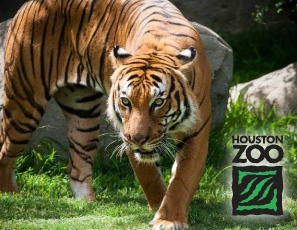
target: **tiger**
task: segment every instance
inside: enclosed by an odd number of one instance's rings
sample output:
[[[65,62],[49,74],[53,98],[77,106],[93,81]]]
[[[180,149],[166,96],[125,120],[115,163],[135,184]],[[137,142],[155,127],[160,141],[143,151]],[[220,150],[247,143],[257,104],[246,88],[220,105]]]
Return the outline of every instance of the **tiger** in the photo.
[[[4,89],[1,133],[0,172],[0,191],[4,193],[18,193],[15,175],[16,162],[40,121],[51,98],[55,99],[66,119],[67,134],[69,142],[69,160],[67,171],[74,197],[84,200],[97,201],[92,186],[92,169],[98,146],[101,109],[104,95],[108,96],[106,112],[123,142],[122,147],[128,157],[133,170],[143,189],[150,210],[156,212],[151,224],[154,229],[177,229],[181,227],[188,227],[188,209],[203,173],[208,150],[208,141],[212,117],[210,96],[211,80],[211,71],[200,36],[193,26],[173,4],[166,0],[30,0],[23,5],[11,22],[5,41],[4,74]],[[169,136],[176,143],[171,177],[168,188],[165,184],[157,162],[165,151]]]

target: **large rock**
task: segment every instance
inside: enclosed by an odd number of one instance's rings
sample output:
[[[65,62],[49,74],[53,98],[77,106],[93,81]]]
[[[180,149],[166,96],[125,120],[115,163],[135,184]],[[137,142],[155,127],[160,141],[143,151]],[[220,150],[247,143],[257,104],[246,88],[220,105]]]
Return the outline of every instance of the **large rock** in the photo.
[[[223,121],[226,110],[226,106],[228,101],[230,84],[233,74],[233,55],[232,48],[217,34],[213,31],[206,27],[194,22],[193,24],[198,31],[200,35],[206,50],[206,54],[210,64],[212,72],[212,83],[211,94],[213,118],[212,119],[212,130],[216,129]]]
[[[211,93],[213,113],[212,128],[214,130],[223,122],[229,94],[229,87],[232,76],[233,66],[233,53],[231,48],[221,37],[211,30],[195,22],[194,25],[200,34],[206,49],[206,53],[212,69],[212,84]],[[63,152],[67,151],[68,142],[66,136],[65,120],[60,109],[53,99],[51,100],[44,116],[37,131],[34,134],[31,142],[28,146],[32,147],[36,147],[40,142],[44,142],[48,143],[50,141],[59,152]],[[101,138],[100,139],[100,147],[102,151],[110,151],[110,149],[105,147],[114,140],[114,132],[110,124],[105,120],[107,120],[105,116],[103,116],[100,131]],[[4,38],[9,25],[10,21],[0,23],[0,82],[0,103],[1,109],[3,104],[2,100],[3,90],[3,52]],[[102,135],[102,133],[107,133],[107,135]]]
[[[234,87],[230,91],[230,99],[234,102],[237,100],[240,94],[244,97],[242,98],[247,101],[248,105],[253,107],[257,109],[261,105],[263,104],[265,109],[268,110],[274,107],[276,110],[278,116],[282,116],[286,115],[291,114],[297,115],[297,101],[296,97],[297,93],[297,62],[289,65],[282,69],[273,72],[263,76],[255,80],[246,83],[240,84]]]

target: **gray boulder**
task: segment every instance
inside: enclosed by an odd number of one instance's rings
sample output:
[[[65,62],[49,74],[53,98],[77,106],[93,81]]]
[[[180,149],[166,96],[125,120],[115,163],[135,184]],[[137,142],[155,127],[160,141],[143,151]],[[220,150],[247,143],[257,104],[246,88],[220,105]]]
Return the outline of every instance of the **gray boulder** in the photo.
[[[230,90],[230,103],[231,101],[235,102],[242,93],[243,99],[247,101],[248,105],[257,109],[263,103],[265,109],[267,110],[272,108],[276,108],[276,112],[279,117],[290,114],[297,115],[297,102],[296,98],[297,92],[297,62],[289,65],[284,68],[265,75],[259,78],[249,82],[237,85]]]
[[[221,37],[211,30],[197,23],[193,23],[195,27],[199,32],[206,49],[206,53],[212,69],[212,85],[211,92],[213,116],[212,125],[212,130],[216,129],[219,125],[223,122],[228,102],[230,82],[232,77],[233,67],[233,53],[231,48]],[[60,152],[67,152],[68,144],[64,117],[60,109],[53,99],[52,99],[49,104],[45,114],[41,122],[39,127],[34,134],[30,144],[28,146],[31,148],[35,148],[43,142],[46,143],[52,143],[55,149],[56,149]],[[115,140],[114,136],[114,131],[111,126],[107,121],[105,114],[103,114],[102,121],[100,128],[100,149],[104,152],[108,152],[112,151],[112,148],[106,148],[111,142]],[[10,21],[10,20],[0,23],[0,102],[1,110],[3,103],[2,99],[3,91],[3,75],[4,71],[3,66],[3,54],[4,40]]]
[[[194,22],[194,25],[200,35],[206,50],[206,54],[210,64],[212,72],[212,85],[211,89],[212,111],[213,115],[212,122],[212,130],[214,130],[223,122],[227,106],[229,95],[230,84],[233,74],[233,53],[232,49],[220,36],[210,29],[206,27]]]

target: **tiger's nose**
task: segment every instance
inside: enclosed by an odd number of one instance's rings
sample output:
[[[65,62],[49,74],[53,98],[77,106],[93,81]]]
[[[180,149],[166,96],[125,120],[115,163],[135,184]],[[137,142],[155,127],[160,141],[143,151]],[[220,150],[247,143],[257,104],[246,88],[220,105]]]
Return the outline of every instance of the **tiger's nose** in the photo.
[[[137,133],[133,135],[129,134],[128,137],[128,139],[136,145],[141,146],[143,145],[148,141],[149,137],[150,136],[141,133]]]

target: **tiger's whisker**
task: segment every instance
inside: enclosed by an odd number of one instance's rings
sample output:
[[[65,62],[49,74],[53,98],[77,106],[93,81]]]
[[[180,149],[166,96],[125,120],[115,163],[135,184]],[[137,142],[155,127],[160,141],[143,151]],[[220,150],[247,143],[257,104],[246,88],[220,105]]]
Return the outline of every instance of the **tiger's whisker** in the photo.
[[[121,140],[122,139],[118,139],[116,140],[115,140],[108,144],[104,149],[104,150],[108,150],[106,149],[111,146],[113,144],[117,142],[120,142]]]
[[[100,137],[105,136],[109,136],[107,135],[114,137],[118,136],[116,132],[114,133],[103,133],[98,136]]]

